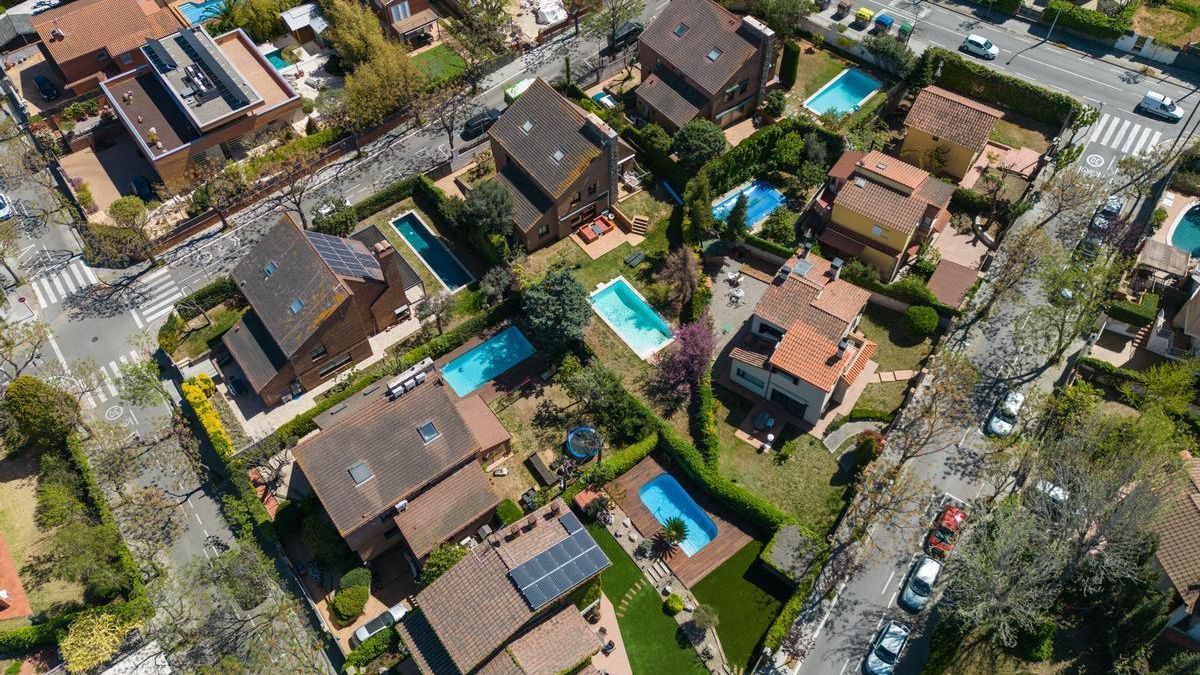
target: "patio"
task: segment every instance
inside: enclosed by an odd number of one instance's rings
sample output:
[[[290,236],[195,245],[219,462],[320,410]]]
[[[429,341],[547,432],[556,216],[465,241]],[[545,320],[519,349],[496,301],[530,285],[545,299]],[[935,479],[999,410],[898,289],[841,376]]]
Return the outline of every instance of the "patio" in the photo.
[[[71,98],[71,94],[65,90],[65,84],[51,64],[47,62],[38,45],[34,44],[13,51],[5,55],[4,63],[9,79],[15,86],[30,115],[42,114],[44,110],[55,106]],[[33,81],[36,75],[44,75],[61,91],[61,97],[54,102],[46,101],[40,94]]]
[[[610,229],[599,235],[592,229],[591,233],[585,232],[585,228],[593,228],[597,226],[590,224],[571,233],[568,238],[578,245],[591,259],[595,260],[619,247],[624,243],[628,243],[632,246],[636,246],[644,241],[644,236],[626,232],[621,228],[613,224]],[[585,234],[591,241],[584,240]]]
[[[758,130],[752,117],[750,117],[736,123],[724,129],[724,134],[727,142],[731,147],[735,147]]]
[[[753,314],[755,307],[768,287],[768,283],[751,274],[755,271],[752,267],[732,258],[724,258],[720,267],[705,265],[706,275],[711,282],[713,301],[708,308],[717,332],[715,350],[719,355]],[[735,288],[742,290],[742,295],[735,303],[729,294]],[[741,274],[740,281],[735,286],[729,282],[730,274]]]
[[[152,182],[158,179],[154,169],[139,153],[132,138],[127,134],[122,132],[109,137],[109,147],[98,150],[92,146],[60,157],[60,163],[67,176],[81,180],[89,186],[98,211],[88,217],[91,221],[108,222],[105,209],[120,197],[134,194],[130,183],[134,177],[141,176]]]
[[[984,148],[958,185],[965,189],[972,189],[985,170],[990,167],[997,167],[1001,169],[1018,175],[1027,181],[1038,169],[1041,162],[1041,152],[1028,148],[1014,148],[989,140]]]

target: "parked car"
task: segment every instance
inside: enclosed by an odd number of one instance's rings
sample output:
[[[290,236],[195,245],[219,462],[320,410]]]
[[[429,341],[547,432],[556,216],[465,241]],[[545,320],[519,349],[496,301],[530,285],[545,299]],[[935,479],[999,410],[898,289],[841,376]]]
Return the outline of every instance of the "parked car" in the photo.
[[[1090,224],[1091,229],[1102,232],[1108,229],[1109,225],[1118,218],[1125,204],[1125,200],[1117,195],[1110,195],[1103,206],[1097,211]]]
[[[988,60],[993,60],[997,58],[999,54],[999,48],[997,47],[987,39],[979,35],[971,34],[965,38],[960,47],[960,51]]]
[[[992,435],[1002,437],[1011,434],[1025,399],[1024,394],[1018,391],[1010,391],[1002,400],[998,402],[987,424],[987,432]]]
[[[871,649],[863,663],[863,670],[869,675],[889,675],[894,672],[895,667],[910,635],[910,628],[901,622],[891,620],[880,631],[871,645]]]
[[[1091,261],[1096,259],[1102,250],[1103,246],[1103,238],[1098,234],[1094,233],[1090,233],[1077,244],[1073,254],[1075,258],[1080,260]]]
[[[148,203],[157,198],[149,180],[144,177],[139,175],[132,178],[130,183],[130,187],[134,194],[140,198],[144,202]]]
[[[628,21],[619,26],[613,35],[611,46],[614,51],[622,49],[636,41],[640,35],[644,30],[644,24],[636,21]]]
[[[58,99],[60,95],[60,91],[47,76],[38,74],[33,77],[33,82],[42,98],[46,101],[52,101]]]
[[[314,211],[319,215],[324,216],[328,216],[340,207],[348,207],[352,205],[349,200],[343,197],[340,202],[335,198],[322,201]]]
[[[935,520],[932,528],[926,539],[925,550],[929,556],[940,559],[944,559],[952,549],[962,525],[968,517],[966,511],[952,504],[946,504],[942,508]]]
[[[10,219],[13,214],[13,208],[12,203],[7,196],[0,192],[0,221],[4,221]]]
[[[1184,110],[1172,99],[1164,94],[1152,91],[1148,91],[1143,97],[1135,109],[1141,112],[1164,119],[1170,122],[1178,122],[1184,117]]]
[[[942,569],[942,562],[928,556],[921,556],[911,567],[906,583],[901,592],[898,604],[909,612],[918,613],[928,604],[935,583],[939,576]]]
[[[600,106],[607,109],[614,109],[617,105],[616,99],[611,95],[606,92],[599,92],[592,96],[592,100]]]
[[[467,120],[462,134],[463,140],[471,140],[481,135],[485,132],[498,121],[502,112],[494,108],[490,108],[473,116]]]
[[[364,624],[354,631],[350,640],[352,648],[362,643],[374,635],[396,624],[407,614],[408,608],[406,604],[402,602],[391,607],[373,619]]]

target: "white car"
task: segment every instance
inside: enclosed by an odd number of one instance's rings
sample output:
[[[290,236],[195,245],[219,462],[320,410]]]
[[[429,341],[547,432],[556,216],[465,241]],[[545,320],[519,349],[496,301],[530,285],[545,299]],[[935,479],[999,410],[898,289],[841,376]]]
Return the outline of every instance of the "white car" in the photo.
[[[1035,483],[1034,488],[1059,504],[1065,504],[1069,499],[1069,494],[1067,490],[1047,480],[1041,479]]]
[[[13,216],[13,210],[12,203],[5,194],[0,193],[0,221],[8,220]]]
[[[1148,91],[1137,106],[1135,110],[1173,122],[1179,122],[1184,116],[1184,110],[1169,97],[1158,92]]]
[[[959,49],[962,51],[987,60],[993,60],[997,58],[1000,52],[999,48],[981,35],[971,34],[964,39]]]
[[[997,436],[1006,436],[1011,434],[1025,399],[1024,394],[1018,391],[1011,391],[997,405],[987,425],[987,431],[991,434]]]
[[[864,661],[863,668],[868,675],[889,675],[894,672],[895,666],[909,638],[910,630],[908,626],[893,620],[888,622],[879,633],[872,644],[871,650]]]
[[[370,621],[364,624],[355,630],[351,638],[351,647],[361,644],[372,636],[398,623],[408,613],[408,606],[402,602],[391,607]]]
[[[327,216],[337,209],[343,206],[346,207],[352,206],[349,200],[342,197],[340,205],[336,199],[328,199],[323,201],[316,209],[316,213],[322,216]]]
[[[942,563],[935,559],[928,556],[921,556],[912,566],[906,583],[899,598],[899,603],[902,608],[914,613],[920,612],[927,605],[932,593],[933,587],[942,569]]]

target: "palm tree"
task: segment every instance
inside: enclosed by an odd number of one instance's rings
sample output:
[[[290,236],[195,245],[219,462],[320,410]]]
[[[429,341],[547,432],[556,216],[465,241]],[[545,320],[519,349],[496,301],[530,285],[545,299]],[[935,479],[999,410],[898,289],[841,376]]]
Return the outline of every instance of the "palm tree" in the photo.
[[[661,537],[669,546],[674,547],[688,537],[688,525],[681,517],[669,517],[663,524],[663,529],[661,533]]]
[[[224,0],[215,7],[207,9],[204,13],[202,20],[212,20],[214,24],[214,30],[221,32],[231,30],[237,27],[242,12],[243,0]]]

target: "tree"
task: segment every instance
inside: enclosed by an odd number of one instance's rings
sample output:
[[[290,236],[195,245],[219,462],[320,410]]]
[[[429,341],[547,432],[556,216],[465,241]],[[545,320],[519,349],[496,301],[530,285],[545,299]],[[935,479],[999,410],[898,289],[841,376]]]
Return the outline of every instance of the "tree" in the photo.
[[[1200,670],[1200,653],[1190,652],[1192,653],[1178,653],[1164,666],[1153,671],[1152,675],[1193,675]]]
[[[116,383],[122,399],[138,406],[151,406],[165,404],[174,409],[179,407],[163,382],[159,365],[152,358],[120,364],[120,373]]]
[[[480,281],[480,291],[489,305],[494,305],[506,299],[513,288],[516,278],[512,271],[507,266],[499,265],[488,270]]]
[[[545,350],[556,354],[570,345],[582,339],[584,329],[590,321],[592,312],[586,291],[576,278],[565,267],[555,267],[544,278],[526,291],[522,304],[534,338]]]
[[[1056,174],[1042,185],[1042,199],[1047,215],[1034,227],[1041,228],[1056,218],[1062,218],[1072,225],[1086,219],[1088,215],[1104,197],[1107,193],[1106,183],[1078,169],[1067,169]]]
[[[663,523],[663,528],[661,532],[661,538],[668,546],[672,547],[676,546],[687,538],[689,531],[688,524],[681,518],[676,516],[670,517]]]
[[[709,370],[715,345],[711,318],[706,315],[700,320],[680,326],[675,335],[679,349],[662,353],[656,358],[652,389],[660,396],[672,402],[681,402],[691,395],[694,388]]]
[[[897,527],[906,527],[922,515],[928,503],[927,498],[933,489],[903,465],[883,459],[877,459],[861,469],[855,487],[855,492],[846,511],[845,522],[849,529],[848,539],[836,554],[845,552],[846,543],[867,541],[871,530],[876,527],[891,529]]]
[[[814,5],[808,0],[760,0],[754,4],[754,15],[762,18],[775,33],[780,43],[797,37],[803,19],[807,17],[814,9]]]
[[[889,446],[898,452],[900,463],[946,450],[956,444],[961,423],[971,414],[972,393],[980,375],[965,357],[951,352],[943,352],[933,359],[928,372],[912,401],[901,410],[888,435]]]
[[[999,260],[992,267],[985,288],[987,299],[974,314],[976,319],[986,317],[997,303],[1006,304],[1015,296],[1018,286],[1034,277],[1043,255],[1054,254],[1058,245],[1042,229],[1035,227],[1026,227],[1010,235],[1001,249]]]
[[[316,174],[315,167],[321,156],[320,151],[316,149],[303,148],[280,156],[268,167],[277,174],[278,191],[272,198],[277,208],[281,208],[298,214],[303,229],[309,229],[310,223],[303,207],[305,201],[316,182]]]
[[[124,548],[116,528],[109,525],[90,525],[84,522],[75,522],[64,525],[53,533],[53,552],[48,555],[53,577],[83,584],[87,596],[97,602],[108,601],[128,591],[129,579],[121,562],[120,551]]]
[[[635,20],[641,16],[643,9],[643,0],[599,0],[598,4],[592,13],[588,15],[584,22],[585,32],[589,35],[605,38],[611,46],[614,42],[616,31],[626,22]]]
[[[444,325],[449,322],[454,310],[454,304],[451,296],[446,291],[434,294],[426,294],[419,302],[417,306],[417,316],[423,325],[431,318],[434,322],[440,335],[444,330]]]
[[[1049,362],[1058,362],[1077,337],[1094,327],[1102,314],[1107,299],[1121,272],[1121,266],[1106,256],[1101,256],[1090,262],[1072,260],[1060,253],[1043,257],[1039,277],[1046,294],[1044,302],[1032,308],[1025,316],[1026,329],[1018,334],[1030,348],[1049,352]]]
[[[719,623],[719,617],[716,609],[710,605],[701,603],[697,606],[692,615],[691,623],[697,628],[703,631],[716,628]]]
[[[899,41],[889,34],[881,33],[877,35],[869,35],[863,39],[862,44],[882,68],[902,78],[907,77],[916,64],[916,56],[907,44]],[[794,2],[799,0],[790,0]]]
[[[792,247],[796,242],[795,216],[786,209],[776,209],[764,222],[758,236],[787,247]]]
[[[140,626],[140,622],[125,619],[114,613],[100,611],[80,613],[70,624],[66,634],[59,643],[59,648],[69,673],[81,673],[91,671],[106,663],[116,655],[128,634]]]
[[[785,135],[776,142],[768,161],[771,168],[775,170],[793,174],[798,173],[805,159],[804,137],[796,131]],[[772,93],[782,93],[780,89]]]
[[[340,237],[347,237],[357,225],[358,221],[356,209],[351,205],[347,205],[342,197],[330,197],[322,201],[322,206],[314,217],[312,229],[317,232]]]
[[[16,323],[0,320],[0,373],[6,381],[14,380],[35,364],[40,357],[41,349],[50,337],[50,331],[48,325],[38,320]]]
[[[6,445],[11,450],[29,448],[39,452],[60,447],[69,435],[79,426],[81,418],[78,402],[64,391],[28,375],[19,375],[8,385],[0,402],[0,420]]]
[[[596,362],[562,377],[563,387],[574,401],[583,403],[599,425],[609,433],[611,442],[631,441],[643,438],[646,421],[644,410],[639,402],[626,391],[619,376]],[[564,359],[564,371],[565,365],[568,359]]]
[[[1126,182],[1120,187],[1120,191],[1132,196],[1138,201],[1142,200],[1167,173],[1183,150],[1175,151],[1170,144],[1164,143],[1145,153],[1123,155],[1117,162],[1118,179]]]
[[[699,242],[713,230],[714,220],[712,212],[712,202],[713,198],[710,183],[707,174],[702,173],[689,181],[685,187],[684,200],[687,216],[690,226],[687,233],[689,240]]]
[[[346,121],[353,130],[360,131],[377,125],[394,112],[406,106],[411,106],[420,124],[419,114],[421,105],[414,105],[424,93],[426,82],[424,75],[412,63],[404,47],[395,42],[383,41],[367,60],[359,64],[346,79],[343,98]]]
[[[739,194],[733,206],[728,213],[723,223],[723,235],[726,240],[735,244],[740,242],[744,239],[748,225],[747,221],[748,201],[745,194]]]
[[[152,248],[152,240],[148,231],[149,218],[145,203],[137,196],[131,195],[122,197],[114,201],[107,209],[107,213],[117,227],[123,228],[134,232],[140,244],[141,253],[150,259],[152,264],[157,264]]]
[[[672,150],[678,156],[680,166],[689,174],[695,175],[703,165],[717,156],[724,150],[726,141],[723,130],[708,119],[698,118],[687,124],[678,131],[673,139]]]
[[[148,451],[123,424],[103,419],[92,423],[92,433],[85,446],[93,470],[99,483],[118,495],[123,501],[127,485],[140,475],[145,467],[143,460]]]
[[[203,16],[211,21],[211,27],[215,34],[221,34],[235,29],[239,27],[242,11],[245,4],[244,0],[222,0],[219,4],[212,8],[205,10]]]
[[[321,35],[334,49],[349,66],[355,67],[370,60],[372,56],[382,50],[386,40],[378,18],[367,5],[347,0],[330,0],[324,3],[324,12],[329,19],[329,28]],[[376,92],[382,96],[386,96],[388,92]]]
[[[428,110],[434,124],[446,134],[450,151],[454,150],[456,137],[464,121],[471,109],[471,97],[468,87],[458,82],[449,82],[423,97],[421,105]]]
[[[690,247],[682,246],[672,251],[665,260],[662,268],[657,275],[658,281],[667,284],[667,298],[674,312],[678,312],[684,307],[690,303],[698,282],[698,271],[699,267],[696,253]]]
[[[17,223],[12,219],[0,223],[0,262],[10,277],[14,286],[21,284],[21,278],[9,263],[9,258],[17,256],[20,239],[20,235]]]
[[[183,511],[179,509],[180,501],[169,496],[162,488],[155,486],[148,486],[138,488],[124,496],[122,502],[116,506],[115,512],[125,538],[144,557],[149,558],[174,543],[183,530]]]
[[[467,555],[467,549],[456,544],[448,543],[441,543],[432,550],[422,565],[419,580],[419,585],[422,589],[427,587]]]
[[[904,313],[902,319],[905,330],[914,337],[921,339],[929,337],[936,331],[940,321],[938,314],[932,307],[921,305],[912,305]]]
[[[462,19],[451,18],[446,20],[443,36],[451,47],[463,59],[464,67],[459,77],[469,88],[471,96],[478,93],[479,85],[487,73],[487,64],[504,50],[504,43],[509,31],[509,18],[501,6],[499,14],[495,13],[495,2],[491,0],[468,2],[468,8]]]
[[[1194,359],[1184,361],[1170,361],[1158,364],[1139,372],[1138,387],[1128,382],[1120,386],[1123,396],[1137,407],[1144,410],[1148,406],[1154,406],[1169,413],[1182,416],[1187,413],[1196,395],[1198,362]]]
[[[510,240],[515,236],[515,227],[513,221],[513,197],[506,188],[493,178],[479,183],[469,191],[465,199],[461,215],[470,228],[482,228],[485,232],[501,234]]]

